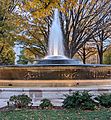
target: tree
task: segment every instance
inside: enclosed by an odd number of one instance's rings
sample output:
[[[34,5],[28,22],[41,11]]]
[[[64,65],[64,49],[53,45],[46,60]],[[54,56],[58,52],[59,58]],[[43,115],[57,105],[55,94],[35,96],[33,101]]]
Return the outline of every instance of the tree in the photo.
[[[28,64],[28,60],[24,54],[24,50],[21,50],[20,52],[21,54],[19,56],[19,60],[16,62],[19,64]]]
[[[78,7],[74,7],[70,10],[68,10],[69,15],[65,15],[65,21],[63,17],[63,20],[61,20],[66,22],[64,32],[63,31],[65,38],[64,36],[65,42],[65,47],[68,52],[69,57],[71,57],[72,58],[77,51],[87,42],[94,36],[97,35],[99,30],[102,29],[107,26],[109,21],[105,21],[105,22],[103,25],[102,23],[106,17],[110,14],[110,11],[111,9],[109,5],[110,1],[97,0],[93,1],[88,1],[90,0],[83,1],[81,0],[78,5],[75,5]],[[64,23],[63,21],[63,25],[64,27]]]
[[[14,11],[15,6],[15,2],[12,0],[1,0],[0,3],[0,64],[14,64],[14,52],[12,46],[13,48],[14,44],[15,36],[13,36],[13,31],[15,27],[13,24],[14,16],[12,13],[13,9]]]
[[[88,41],[90,42],[86,42],[80,50],[78,50],[77,54],[79,55],[82,60],[84,64],[86,64],[86,60],[90,57],[96,54],[97,52],[95,45],[96,44],[92,41]]]
[[[15,54],[12,47],[8,44],[6,42],[5,44],[1,42],[0,43],[0,49],[1,47],[0,51],[1,49],[0,54],[0,65],[7,65],[14,64],[15,56]]]
[[[16,62],[19,64],[28,64],[28,62],[33,63],[33,61],[34,61],[36,57],[34,53],[33,54],[34,49],[33,51],[34,48],[31,49],[30,47],[30,49],[26,48],[22,50],[21,51],[21,55],[20,53],[19,60]]]
[[[39,0],[28,0],[22,4],[22,7],[20,7],[22,12],[25,11],[26,14],[19,19],[19,24],[21,24],[21,31],[26,31],[24,32],[26,33],[21,36],[25,45],[29,47],[30,46],[31,47],[36,46],[37,51],[36,54],[43,56],[47,54],[48,41],[49,33],[49,29],[51,25],[52,20],[53,10],[54,8],[58,8],[60,11],[60,15],[61,23],[64,39],[64,43],[67,55],[68,57],[72,58],[75,54],[82,46],[96,35],[98,35],[99,31],[99,30],[103,29],[108,26],[109,22],[110,21],[105,21],[103,20],[105,20],[110,13],[111,9],[110,4],[110,0],[80,0],[78,3],[78,0],[65,0],[61,3],[60,0],[54,1],[56,0],[43,0],[45,1]],[[104,21],[104,25],[103,23],[102,25],[103,22]]]
[[[110,40],[111,34],[111,22],[110,18],[111,18],[110,16],[107,16],[107,20],[106,18],[105,21],[102,22],[102,24],[103,26],[106,20],[108,21],[108,25],[107,26],[103,28],[98,30],[98,34],[95,36],[93,36],[93,40],[95,41],[97,50],[98,52],[99,59],[99,63],[102,64],[103,62],[103,53],[107,50],[110,45],[111,41],[110,43],[111,38]]]
[[[103,63],[106,64],[111,64],[111,46],[104,52]]]

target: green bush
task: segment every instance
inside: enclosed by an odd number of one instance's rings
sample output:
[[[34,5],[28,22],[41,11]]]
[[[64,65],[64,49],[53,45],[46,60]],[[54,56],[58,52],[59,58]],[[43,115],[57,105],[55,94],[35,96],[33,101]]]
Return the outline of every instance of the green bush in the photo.
[[[106,107],[107,108],[111,107],[111,94],[104,94],[106,93],[102,94],[99,96],[95,98],[99,103],[100,105]]]
[[[95,103],[91,98],[92,97],[89,93],[85,91],[83,92],[77,92],[79,91],[75,92],[71,95],[66,95],[66,97],[63,102],[63,107],[66,108],[74,108],[78,109],[81,108],[79,109],[90,110],[94,110],[96,106]]]
[[[53,107],[53,105],[49,99],[42,99],[41,102],[40,106],[43,110],[45,108],[49,108]]]
[[[28,104],[30,104],[32,100],[31,98],[24,94],[20,95],[16,96],[16,95],[10,97],[9,102],[13,102],[13,104],[14,104],[16,108],[23,108],[28,106]]]

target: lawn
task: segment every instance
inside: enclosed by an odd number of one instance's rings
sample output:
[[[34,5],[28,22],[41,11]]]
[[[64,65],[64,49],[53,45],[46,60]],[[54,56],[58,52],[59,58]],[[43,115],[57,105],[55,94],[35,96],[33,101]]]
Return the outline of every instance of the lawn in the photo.
[[[7,112],[0,112],[0,120],[111,120],[111,109],[103,109],[99,110],[91,111],[87,111],[71,110],[18,110]]]

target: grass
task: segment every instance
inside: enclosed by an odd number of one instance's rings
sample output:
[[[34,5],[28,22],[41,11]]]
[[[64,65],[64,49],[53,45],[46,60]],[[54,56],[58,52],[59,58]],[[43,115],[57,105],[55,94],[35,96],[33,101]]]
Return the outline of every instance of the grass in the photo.
[[[7,112],[3,111],[5,112],[0,112],[0,120],[111,120],[111,109],[105,109],[104,107],[104,109],[92,111],[71,110],[18,110]]]

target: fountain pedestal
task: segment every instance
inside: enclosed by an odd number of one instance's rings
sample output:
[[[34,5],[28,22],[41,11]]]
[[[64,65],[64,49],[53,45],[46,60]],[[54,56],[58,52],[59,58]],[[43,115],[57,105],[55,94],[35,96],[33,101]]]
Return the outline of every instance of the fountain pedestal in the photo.
[[[47,56],[43,59],[41,59],[38,63],[38,64],[47,65],[56,65],[54,64],[63,65],[72,65],[81,64],[81,61],[77,60],[79,59],[70,59],[64,56]]]

